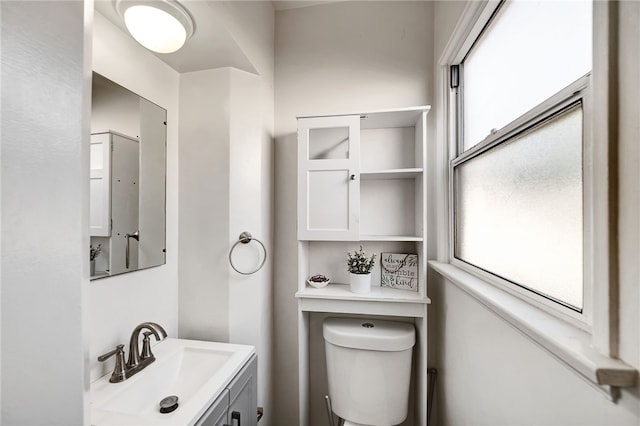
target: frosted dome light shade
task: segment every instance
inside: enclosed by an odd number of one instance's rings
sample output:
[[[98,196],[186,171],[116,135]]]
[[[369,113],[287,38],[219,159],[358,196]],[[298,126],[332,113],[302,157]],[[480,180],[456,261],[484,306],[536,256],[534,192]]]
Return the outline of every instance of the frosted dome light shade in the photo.
[[[135,5],[127,8],[124,12],[123,16],[127,28],[136,41],[148,49],[160,53],[171,53],[180,49],[184,44],[187,38],[187,31],[180,21],[170,14],[164,11],[154,7],[145,5]]]

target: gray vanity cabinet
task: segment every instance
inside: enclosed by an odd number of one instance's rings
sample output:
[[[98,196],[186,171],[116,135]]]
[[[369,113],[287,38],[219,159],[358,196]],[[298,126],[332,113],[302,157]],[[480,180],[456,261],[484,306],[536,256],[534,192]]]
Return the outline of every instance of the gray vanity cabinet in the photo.
[[[223,426],[227,424],[228,411],[229,405],[229,389],[224,389],[222,393],[210,407],[196,424],[196,426]]]
[[[229,420],[228,424],[231,426],[257,426],[257,365],[256,358],[254,355],[243,369],[233,380],[229,386],[230,397],[229,414]]]
[[[221,394],[194,426],[257,426],[257,359],[254,354],[243,368],[234,378]]]

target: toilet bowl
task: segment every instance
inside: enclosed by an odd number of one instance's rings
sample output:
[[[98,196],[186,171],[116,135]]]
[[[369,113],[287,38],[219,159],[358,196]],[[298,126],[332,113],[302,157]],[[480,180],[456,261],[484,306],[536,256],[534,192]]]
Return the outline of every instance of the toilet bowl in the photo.
[[[332,408],[335,414],[344,419],[346,426],[392,426],[403,422],[407,416],[412,354],[412,349],[415,343],[415,331],[412,324],[392,321],[332,317],[324,320],[323,327],[323,335],[325,343],[328,382]]]

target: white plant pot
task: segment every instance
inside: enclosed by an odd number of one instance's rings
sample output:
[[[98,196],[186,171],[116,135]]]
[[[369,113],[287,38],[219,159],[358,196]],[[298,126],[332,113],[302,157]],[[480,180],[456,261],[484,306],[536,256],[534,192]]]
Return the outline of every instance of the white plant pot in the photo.
[[[371,273],[365,274],[360,274],[350,273],[350,288],[351,292],[363,294],[364,293],[369,293],[371,289]]]

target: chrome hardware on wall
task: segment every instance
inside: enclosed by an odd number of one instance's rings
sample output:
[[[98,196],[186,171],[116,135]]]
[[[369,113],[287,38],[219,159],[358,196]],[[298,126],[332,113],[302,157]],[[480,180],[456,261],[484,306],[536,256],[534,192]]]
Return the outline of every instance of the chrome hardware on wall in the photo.
[[[250,275],[255,273],[261,269],[264,265],[266,261],[267,257],[267,251],[265,246],[261,241],[257,239],[252,237],[250,233],[245,231],[240,234],[238,241],[233,244],[229,252],[229,261],[231,266],[234,270],[240,274],[245,275]],[[237,269],[233,263],[232,256],[233,251],[239,243],[248,244],[253,240],[260,244],[264,252],[264,256],[259,266],[255,270],[248,272],[244,272]]]
[[[125,234],[126,242],[126,254],[125,265],[126,269],[129,269],[130,257],[129,252],[130,254],[130,250],[129,243],[131,238],[136,239],[134,240],[139,241],[139,230],[138,230],[132,234]]]

